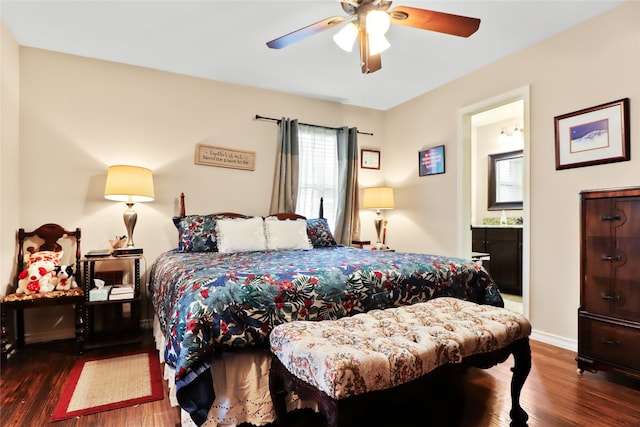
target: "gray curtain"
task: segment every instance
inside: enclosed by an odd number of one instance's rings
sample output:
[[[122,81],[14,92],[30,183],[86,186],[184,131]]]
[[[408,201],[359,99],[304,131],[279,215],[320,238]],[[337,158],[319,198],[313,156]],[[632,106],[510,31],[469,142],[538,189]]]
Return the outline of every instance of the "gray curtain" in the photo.
[[[298,184],[299,162],[298,131],[298,120],[283,118],[278,122],[278,149],[276,161],[276,165],[270,209],[270,213],[275,213],[284,212],[295,213]]]
[[[334,236],[338,244],[350,245],[353,238],[357,235],[359,228],[358,175],[358,153],[357,128],[341,127],[338,133],[338,154],[339,176],[339,193],[342,197],[338,200],[336,228]]]

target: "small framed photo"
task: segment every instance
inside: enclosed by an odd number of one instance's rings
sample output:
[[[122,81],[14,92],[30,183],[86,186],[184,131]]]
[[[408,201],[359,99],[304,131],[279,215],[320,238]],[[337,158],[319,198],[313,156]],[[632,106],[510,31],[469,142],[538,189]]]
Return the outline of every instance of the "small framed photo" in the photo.
[[[376,150],[361,149],[361,162],[360,166],[364,169],[375,169],[380,170],[380,151]]]
[[[630,160],[629,102],[629,97],[619,100],[555,117],[555,134],[556,170]]]
[[[419,151],[419,176],[424,176],[428,175],[441,174],[445,173],[445,154],[444,145],[433,147]]]

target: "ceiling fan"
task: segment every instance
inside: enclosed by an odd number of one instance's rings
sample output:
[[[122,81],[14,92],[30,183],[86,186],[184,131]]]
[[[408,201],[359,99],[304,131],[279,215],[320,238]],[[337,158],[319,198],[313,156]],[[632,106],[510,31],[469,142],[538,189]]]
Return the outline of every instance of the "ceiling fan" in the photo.
[[[369,74],[381,69],[381,52],[390,46],[384,35],[388,29],[390,23],[449,34],[467,38],[478,30],[480,23],[480,19],[417,8],[403,6],[399,6],[389,11],[392,1],[382,0],[339,0],[347,16],[335,16],[319,21],[267,42],[268,47],[276,49],[282,48],[318,33],[338,26],[348,21],[341,31],[334,36],[336,43],[345,50],[350,51],[357,37],[359,44],[362,73]]]

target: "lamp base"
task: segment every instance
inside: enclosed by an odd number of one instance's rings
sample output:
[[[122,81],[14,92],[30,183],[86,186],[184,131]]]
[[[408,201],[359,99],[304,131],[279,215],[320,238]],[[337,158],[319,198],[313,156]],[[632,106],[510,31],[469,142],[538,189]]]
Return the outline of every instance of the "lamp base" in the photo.
[[[128,209],[124,211],[123,217],[127,232],[127,241],[126,245],[128,249],[134,247],[133,236],[133,232],[136,224],[137,218],[137,213],[133,208],[134,204],[130,200],[127,204]]]

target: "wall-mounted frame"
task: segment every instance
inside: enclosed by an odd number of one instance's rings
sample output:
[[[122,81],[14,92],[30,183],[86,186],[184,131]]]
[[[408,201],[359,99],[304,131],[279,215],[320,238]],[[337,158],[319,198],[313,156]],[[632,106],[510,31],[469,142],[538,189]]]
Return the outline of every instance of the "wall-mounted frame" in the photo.
[[[494,154],[489,154],[488,176],[488,210],[516,210],[523,209],[523,150],[514,151]]]
[[[255,152],[238,150],[200,144],[197,144],[196,146],[194,163],[200,165],[239,169],[252,171],[255,170]]]
[[[360,152],[361,156],[361,160],[360,164],[361,168],[366,169],[373,169],[380,170],[380,151],[376,150],[362,149]]]
[[[433,147],[419,151],[419,176],[424,176],[445,173],[445,154],[444,145]]]
[[[555,117],[555,132],[556,170],[630,160],[629,104],[629,97],[619,100]]]

